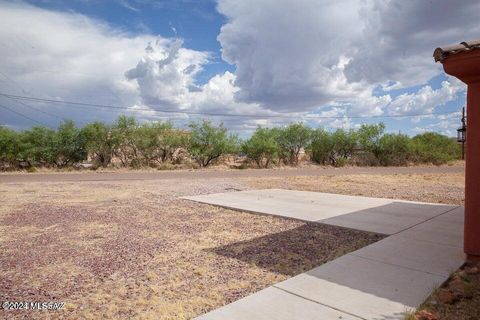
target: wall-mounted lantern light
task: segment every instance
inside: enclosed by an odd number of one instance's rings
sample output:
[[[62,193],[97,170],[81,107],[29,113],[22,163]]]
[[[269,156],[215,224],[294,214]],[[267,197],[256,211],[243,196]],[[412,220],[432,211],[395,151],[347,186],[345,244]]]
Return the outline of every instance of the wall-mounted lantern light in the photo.
[[[467,130],[466,124],[465,107],[463,107],[462,110],[462,114],[461,123],[462,123],[461,127],[457,129],[457,141],[462,144],[462,160],[466,159],[465,158],[465,152],[466,132],[466,128]]]
[[[457,129],[457,141],[461,143],[464,143],[466,140],[466,127],[463,127],[463,126]]]

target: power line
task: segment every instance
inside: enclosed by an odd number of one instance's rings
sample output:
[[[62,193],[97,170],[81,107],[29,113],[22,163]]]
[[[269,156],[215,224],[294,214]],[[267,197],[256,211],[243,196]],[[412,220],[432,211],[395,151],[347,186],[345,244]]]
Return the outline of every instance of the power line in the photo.
[[[388,115],[366,116],[349,116],[345,115],[341,116],[323,116],[317,115],[301,116],[289,115],[291,116],[281,115],[249,115],[241,114],[219,113],[200,112],[188,111],[169,110],[152,108],[144,108],[140,107],[132,108],[101,104],[88,103],[64,100],[57,100],[8,94],[0,92],[1,97],[2,96],[24,100],[40,102],[45,102],[69,105],[88,107],[112,109],[132,111],[151,111],[165,113],[212,116],[229,117],[251,118],[262,119],[266,118],[305,119],[337,119],[350,118],[354,119],[367,118],[397,118],[414,117],[436,115],[443,115],[456,113],[458,111],[448,112],[424,113],[401,115]]]
[[[38,124],[48,127],[49,126],[45,124],[21,113],[17,111],[5,106],[0,104],[0,107],[5,109],[22,117]]]
[[[52,117],[62,120],[64,119],[58,116],[36,108],[23,102],[16,98],[8,97],[4,97],[16,102],[30,109],[44,114],[48,116]]]
[[[26,93],[26,91],[20,84],[4,73],[0,71],[0,75],[1,75],[6,79],[12,83],[19,88],[22,93]]]
[[[194,115],[215,116],[230,117],[234,117],[267,118],[292,118],[292,116],[268,115],[251,115],[237,114],[217,113],[201,112],[187,111],[169,110],[154,108],[146,108],[138,107],[132,108],[109,105],[88,103],[78,102],[74,101],[58,100],[30,97],[7,94],[0,92],[0,95],[7,97],[33,101],[40,102],[46,102],[63,104],[67,104],[79,106],[84,106],[91,107],[112,109],[132,111],[151,111],[164,113],[185,114]]]
[[[48,116],[56,118],[62,120],[62,118],[56,115],[54,115],[40,109],[38,109],[23,102],[18,99],[13,97],[9,97],[5,96],[6,98],[14,101],[30,109],[44,114]],[[26,92],[26,90],[17,82],[8,76],[4,73],[0,71],[0,74],[4,77],[9,81],[17,86],[22,92]]]

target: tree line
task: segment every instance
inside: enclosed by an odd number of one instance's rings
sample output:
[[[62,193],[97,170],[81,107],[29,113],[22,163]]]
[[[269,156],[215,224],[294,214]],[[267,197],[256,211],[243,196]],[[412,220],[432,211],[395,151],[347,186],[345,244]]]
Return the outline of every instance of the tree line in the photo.
[[[41,126],[18,132],[5,127],[0,127],[0,169],[5,170],[27,169],[32,171],[36,167],[71,167],[88,160],[96,168],[100,167],[117,166],[138,168],[143,167],[162,167],[166,165],[181,164],[204,167],[217,163],[223,158],[230,155],[242,156],[246,165],[251,164],[261,168],[282,164],[296,166],[304,157],[322,165],[343,166],[347,164],[375,166],[404,165],[411,163],[425,163],[442,164],[460,157],[460,149],[455,140],[436,133],[428,132],[412,137],[402,134],[385,133],[385,124],[363,125],[357,130],[349,130],[339,129],[331,133],[322,128],[312,129],[302,123],[295,123],[279,128],[268,128],[258,127],[249,139],[242,140],[227,130],[222,124],[216,125],[206,120],[190,123],[187,130],[176,128],[169,122],[159,122],[139,123],[134,117],[121,116],[111,125],[101,122],[94,122],[80,128],[71,121],[63,121],[56,130]]]
[[[301,123],[294,123],[282,128],[258,128],[251,137],[242,144],[241,149],[249,159],[255,162],[258,167],[267,167],[272,163],[282,162],[286,164],[297,165],[300,159],[300,152],[304,151],[307,157],[314,162],[324,165],[343,166],[347,164],[365,166],[390,166],[395,165],[399,166],[420,163],[443,164],[461,157],[460,148],[456,140],[437,133],[428,132],[417,135],[412,138],[405,134],[385,133],[385,127],[383,123],[370,125],[364,124],[357,130],[338,129],[332,133],[322,128],[312,129]]]

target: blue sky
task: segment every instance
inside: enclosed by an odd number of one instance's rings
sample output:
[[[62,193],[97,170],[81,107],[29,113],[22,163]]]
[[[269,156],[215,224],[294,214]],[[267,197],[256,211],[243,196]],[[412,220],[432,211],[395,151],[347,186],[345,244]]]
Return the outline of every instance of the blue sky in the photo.
[[[24,129],[36,124],[33,120],[55,128],[62,119],[71,118],[80,125],[97,120],[112,122],[120,112],[135,116],[142,121],[170,120],[180,127],[200,118],[210,118],[247,137],[257,126],[281,126],[293,121],[303,121],[314,127],[324,127],[329,130],[358,127],[362,123],[385,122],[388,131],[413,135],[425,131],[434,131],[453,136],[459,123],[459,111],[465,102],[465,85],[443,74],[441,64],[435,64],[432,57],[435,47],[474,38],[480,34],[478,1],[463,1],[461,7],[449,0],[439,0],[434,5],[429,2],[390,0],[345,1],[291,0],[181,0],[159,1],[133,0],[85,0],[65,1],[45,0],[41,1],[0,1],[0,93],[59,101],[77,101],[95,104],[107,104],[125,109],[119,110],[36,101],[0,96],[0,124],[16,129]],[[193,115],[192,113],[221,114],[226,116]]]
[[[178,37],[183,39],[185,47],[197,50],[212,52],[213,56],[211,63],[206,66],[204,72],[198,75],[197,81],[202,84],[206,82],[215,74],[222,73],[226,70],[234,71],[235,67],[222,60],[220,52],[221,48],[220,44],[217,40],[217,36],[226,19],[216,9],[216,0],[180,0],[146,1],[86,1],[79,0],[67,1],[53,1],[26,1],[31,4],[45,9],[79,13],[108,23],[113,26],[134,34],[147,32],[167,38],[174,38]]]

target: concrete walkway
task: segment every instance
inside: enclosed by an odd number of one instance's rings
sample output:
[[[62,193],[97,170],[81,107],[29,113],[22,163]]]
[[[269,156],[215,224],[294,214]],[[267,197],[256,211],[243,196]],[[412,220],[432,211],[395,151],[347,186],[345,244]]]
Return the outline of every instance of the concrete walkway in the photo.
[[[301,191],[277,189],[268,189],[264,190],[254,190],[194,196],[183,198],[195,201],[224,207],[239,210],[285,217],[311,222],[316,222],[366,231],[389,235],[396,233],[455,208],[456,206],[386,199]]]
[[[250,191],[192,197],[187,199],[220,205],[231,208],[275,215],[381,233],[391,235],[382,240],[346,255],[199,317],[203,320],[224,319],[371,319],[403,319],[405,312],[416,308],[429,296],[432,290],[446,281],[449,275],[464,263],[463,244],[463,207],[383,199],[368,198],[284,190],[256,190]]]

